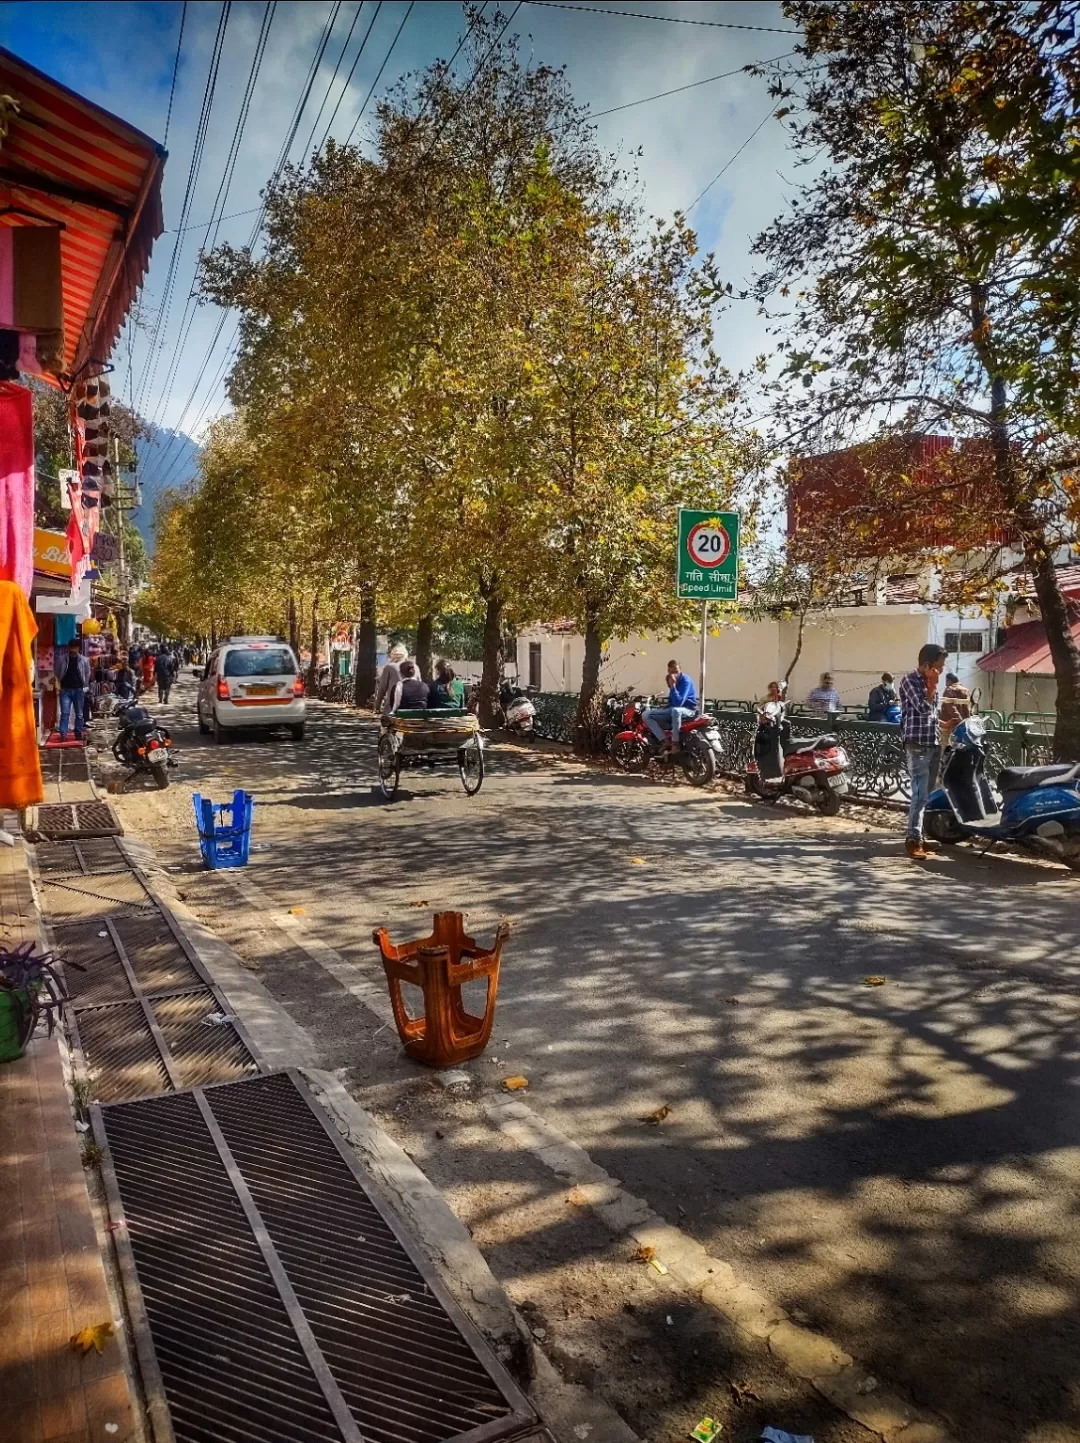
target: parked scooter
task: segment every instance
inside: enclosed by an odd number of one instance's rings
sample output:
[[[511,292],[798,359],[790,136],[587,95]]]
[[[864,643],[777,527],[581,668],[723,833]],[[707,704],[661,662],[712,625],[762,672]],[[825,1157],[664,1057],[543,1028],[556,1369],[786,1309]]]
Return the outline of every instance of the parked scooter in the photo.
[[[683,721],[680,730],[678,751],[670,748],[671,729],[665,729],[665,741],[662,745],[644,721],[644,712],[651,703],[651,698],[636,698],[627,704],[623,713],[623,727],[616,734],[612,743],[612,755],[617,765],[631,773],[645,772],[654,760],[666,766],[680,765],[693,786],[705,786],[714,779],[719,769],[723,748],[715,720],[711,715],[702,714]]]
[[[168,785],[168,769],[179,764],[171,751],[173,744],[169,730],[155,721],[147,709],[133,700],[119,709],[120,728],[112,747],[113,755],[120,764],[131,768],[133,772],[149,771],[158,789],[165,789]]]
[[[504,680],[500,688],[500,703],[503,710],[506,730],[518,734],[527,735],[533,732],[536,713],[536,708],[527,691]]]
[[[811,739],[792,739],[784,701],[768,701],[758,712],[758,727],[745,779],[746,792],[769,801],[791,794],[828,816],[838,815],[842,796],[849,789],[845,773],[850,765],[847,753],[833,734],[823,734]]]
[[[997,786],[1002,799],[999,805],[987,777],[985,725],[979,716],[963,720],[953,731],[951,747],[945,753],[939,787],[928,801],[924,823],[927,836],[950,845],[968,837],[1009,843],[1062,862],[1073,871],[1080,871],[1080,764],[1065,763],[1030,767],[1008,767],[997,773]]]

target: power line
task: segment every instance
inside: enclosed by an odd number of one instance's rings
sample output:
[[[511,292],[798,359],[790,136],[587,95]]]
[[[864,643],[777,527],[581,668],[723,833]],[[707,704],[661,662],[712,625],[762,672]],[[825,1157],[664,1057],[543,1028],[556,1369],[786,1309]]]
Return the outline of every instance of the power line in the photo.
[[[360,0],[334,68],[331,79],[317,113],[304,148],[304,155],[309,153],[321,117],[335,80],[338,74],[348,45],[360,17],[363,8],[364,0]],[[349,83],[347,77],[343,91]],[[363,42],[360,47],[361,53],[363,48]]]
[[[357,127],[383,74],[395,47],[415,4],[415,0],[411,0],[372,84],[344,142],[346,145],[350,144]],[[327,140],[324,134],[323,144]]]
[[[207,222],[192,223],[184,227],[166,228],[162,234],[179,234],[194,230],[208,229],[216,223],[212,216]],[[254,206],[244,210],[219,217],[217,222],[222,223],[231,219],[250,214],[255,214],[261,207]]]
[[[335,0],[324,26],[323,31],[311,61],[303,89],[294,109],[286,136],[280,149],[267,188],[267,192],[283,171],[303,117],[317,75],[342,6],[342,0]],[[179,428],[194,400],[226,319],[227,312],[223,311],[209,347],[196,375],[196,380],[158,461],[158,475],[168,462],[168,454],[174,445],[179,433]],[[261,232],[266,210],[266,198],[257,209],[258,215],[247,244],[248,251],[253,249]],[[173,460],[166,475],[167,480],[179,458],[179,453]],[[213,394],[219,377],[215,377],[209,395]]]
[[[771,104],[769,110],[754,130],[742,143],[711,180],[685,210],[684,215],[688,215],[726,172],[738,157],[764,127],[775,111]]]
[[[590,119],[596,119],[646,103],[680,93],[704,85],[745,73],[754,64],[771,64],[796,52],[788,52],[784,55],[777,56],[767,60],[752,62],[733,70],[699,80],[662,92],[635,100],[597,112],[592,112]]]
[[[164,131],[163,148],[167,148],[172,109],[177,80],[187,8],[187,0],[183,0],[183,4],[169,97],[166,121]]]
[[[719,28],[754,32],[798,35],[803,33],[797,29],[774,27],[695,19],[689,17],[647,14],[642,12],[610,9],[591,5],[567,3],[567,0],[527,0],[531,5],[619,17],[692,25],[710,28]]]
[[[212,216],[216,216],[213,241],[208,236],[199,249],[195,262],[195,271],[193,279],[197,278],[199,262],[216,240],[220,225],[220,212],[224,210],[233,179],[240,149],[276,9],[277,0],[266,0],[260,29],[252,59],[234,131],[212,208]],[[193,285],[189,291],[167,374],[175,376],[179,359],[186,345],[198,306]],[[155,424],[161,419],[169,396],[167,390],[155,408],[153,418]]]
[[[232,0],[223,0],[206,82],[181,209],[180,226],[184,228],[201,166],[206,133],[213,104],[224,39],[231,11]],[[160,358],[158,343],[162,332],[167,322],[181,245],[178,233],[171,255],[161,302],[139,388],[139,408],[141,411],[143,399],[152,388]]]

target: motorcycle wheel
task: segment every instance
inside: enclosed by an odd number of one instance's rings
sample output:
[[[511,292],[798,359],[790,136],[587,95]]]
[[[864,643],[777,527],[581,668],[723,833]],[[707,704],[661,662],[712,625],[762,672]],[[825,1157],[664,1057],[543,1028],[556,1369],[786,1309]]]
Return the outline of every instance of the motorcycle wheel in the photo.
[[[770,786],[762,782],[759,775],[755,773],[745,775],[745,787],[747,794],[770,803],[776,802],[782,793],[780,786]]]
[[[617,740],[612,744],[612,756],[617,765],[626,772],[635,774],[647,771],[649,760],[648,749],[639,739]]]
[[[167,763],[158,763],[153,765],[150,769],[157,789],[162,790],[166,789],[169,784]]]
[[[685,773],[690,784],[697,787],[708,785],[715,779],[717,767],[715,755],[708,746],[692,743],[686,753],[684,764]]]
[[[839,792],[826,783],[820,782],[815,797],[815,804],[822,815],[827,816],[835,816],[839,814],[841,799]]]
[[[945,845],[955,845],[963,839],[964,834],[950,811],[928,811],[924,815],[924,827],[928,837]]]

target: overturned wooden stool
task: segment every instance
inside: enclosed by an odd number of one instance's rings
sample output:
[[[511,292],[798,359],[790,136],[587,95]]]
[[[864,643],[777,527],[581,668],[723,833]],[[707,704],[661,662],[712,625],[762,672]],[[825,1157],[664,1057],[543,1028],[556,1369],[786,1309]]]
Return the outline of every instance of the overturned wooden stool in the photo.
[[[435,913],[432,936],[395,946],[384,927],[373,931],[373,941],[378,945],[388,983],[397,1030],[408,1055],[432,1067],[452,1067],[480,1054],[488,1043],[492,1029],[502,949],[511,927],[507,921],[499,924],[491,950],[484,950],[463,932],[463,914],[459,912]],[[465,1010],[461,990],[464,983],[487,980],[487,997],[483,1015],[478,1018]],[[423,991],[424,1015],[414,1018],[409,1017],[401,992],[401,982],[412,983]]]

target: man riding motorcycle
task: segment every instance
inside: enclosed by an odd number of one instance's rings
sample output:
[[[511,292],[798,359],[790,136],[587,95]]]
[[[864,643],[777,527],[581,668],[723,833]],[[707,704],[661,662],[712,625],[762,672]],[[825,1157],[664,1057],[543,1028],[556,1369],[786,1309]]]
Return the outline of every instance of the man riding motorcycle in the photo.
[[[682,671],[677,660],[673,659],[668,662],[666,678],[669,689],[668,707],[651,707],[644,710],[643,719],[658,743],[662,747],[666,739],[665,727],[671,727],[671,751],[678,751],[680,744],[680,731],[683,720],[692,718],[697,712],[696,688],[691,677]]]

